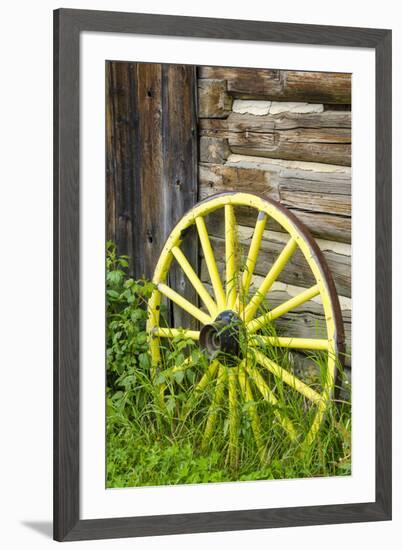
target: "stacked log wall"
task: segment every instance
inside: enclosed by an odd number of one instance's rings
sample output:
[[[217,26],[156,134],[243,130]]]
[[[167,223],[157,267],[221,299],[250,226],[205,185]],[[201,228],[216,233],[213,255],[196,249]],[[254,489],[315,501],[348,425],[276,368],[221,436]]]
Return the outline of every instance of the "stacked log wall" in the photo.
[[[323,251],[332,273],[340,301],[345,328],[348,353],[351,349],[351,74],[214,67],[199,67],[197,72],[199,141],[199,200],[223,191],[237,191],[252,192],[277,200],[296,214],[306,225]],[[273,304],[281,302],[311,285],[312,277],[307,265],[296,255],[282,273],[271,294]],[[299,335],[306,335],[323,316],[320,304],[314,301],[283,317],[281,324]],[[256,267],[255,284],[264,276],[286,238],[279,225],[269,222],[265,236],[269,245],[262,249]],[[255,214],[246,208],[238,212],[240,249],[247,251],[255,221]],[[225,256],[222,222],[212,216],[209,225],[218,259]],[[208,283],[208,276],[201,258],[201,276]]]

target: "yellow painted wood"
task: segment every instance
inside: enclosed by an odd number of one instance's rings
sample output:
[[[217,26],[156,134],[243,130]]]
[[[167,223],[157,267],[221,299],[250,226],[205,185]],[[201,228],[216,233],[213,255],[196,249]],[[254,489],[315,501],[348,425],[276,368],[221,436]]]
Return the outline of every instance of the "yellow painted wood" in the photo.
[[[196,399],[205,391],[209,384],[213,385],[212,384],[215,376],[218,370],[219,363],[216,359],[210,363],[199,381],[194,388],[194,392],[189,395],[189,399],[185,402],[182,410],[182,414],[181,421],[184,422],[187,416],[191,411],[196,403]]]
[[[181,296],[175,291],[165,284],[161,282],[158,286],[158,290],[165,296],[175,303],[184,310],[205,325],[211,323],[212,321],[211,317],[192,304],[187,300]]]
[[[237,368],[228,368],[229,410],[229,460],[231,468],[236,468],[238,461],[238,450],[239,452],[238,443],[239,419],[237,391]]]
[[[215,360],[209,364],[207,369],[196,386],[195,389],[196,391],[200,392],[204,391],[215,375],[217,371],[219,366],[219,361]]]
[[[278,257],[263,281],[260,287],[251,299],[245,310],[244,315],[245,322],[250,321],[255,314],[272,285],[275,281],[296,249],[297,247],[297,242],[292,237],[290,239]]]
[[[267,214],[261,211],[258,215],[253,234],[249,250],[244,269],[242,277],[242,292],[245,298],[247,297],[259,252],[263,235],[267,220]]]
[[[152,375],[154,375],[159,364],[161,359],[160,350],[160,345],[159,338],[153,334],[154,327],[157,327],[159,323],[160,313],[160,308],[161,296],[160,291],[154,290],[149,300],[148,305],[148,318],[146,327],[148,335],[148,340],[151,357],[151,363]]]
[[[206,424],[201,445],[204,452],[207,448],[214,430],[221,405],[223,399],[227,376],[226,367],[219,365],[218,376],[214,396],[208,412]]]
[[[234,210],[232,204],[226,204],[224,208],[225,212],[225,244],[226,266],[226,304],[228,309],[233,309],[234,305],[236,302],[236,282],[237,278],[236,253],[236,224]]]
[[[245,403],[247,403],[247,414],[248,414],[259,454],[261,462],[264,462],[266,457],[264,441],[260,423],[260,419],[258,413],[252,390],[244,368],[244,360],[239,366],[238,371],[239,387],[244,399]]]
[[[208,271],[218,306],[222,311],[225,307],[226,301],[225,295],[219,273],[207,230],[204,218],[198,215],[195,219],[196,226]]]
[[[209,312],[209,313],[213,319],[217,316],[218,312],[216,304],[211,297],[208,292],[204,285],[199,278],[183,253],[181,249],[177,246],[172,248],[172,253],[175,258],[181,267],[183,271],[200,297],[202,301],[205,305]]]
[[[255,367],[251,366],[247,366],[246,370],[250,375],[251,378],[265,400],[274,407],[274,414],[278,421],[288,434],[292,440],[296,439],[297,433],[292,422],[283,412],[279,410],[278,405],[278,400],[262,376]]]
[[[191,339],[197,341],[199,341],[200,331],[188,330],[179,329],[162,327],[156,327],[153,331],[153,335],[158,337],[174,339],[173,338]]]
[[[255,355],[257,362],[262,366],[268,370],[275,376],[284,382],[314,403],[318,403],[323,400],[323,396],[311,388],[295,376],[260,352],[256,350]]]
[[[268,336],[254,335],[251,340],[254,343],[259,343],[275,347],[283,347],[293,349],[318,350],[327,351],[329,347],[329,343],[327,339],[316,339],[304,338],[286,337]]]
[[[314,285],[314,286],[302,292],[296,296],[279,305],[271,311],[254,319],[247,324],[247,329],[249,333],[253,333],[272,321],[277,318],[285,314],[313,298],[319,294],[320,290],[318,285]]]
[[[181,365],[177,365],[173,367],[164,370],[159,373],[166,377],[174,375],[175,373],[182,372],[183,372],[194,365],[193,364],[191,357],[188,357]]]

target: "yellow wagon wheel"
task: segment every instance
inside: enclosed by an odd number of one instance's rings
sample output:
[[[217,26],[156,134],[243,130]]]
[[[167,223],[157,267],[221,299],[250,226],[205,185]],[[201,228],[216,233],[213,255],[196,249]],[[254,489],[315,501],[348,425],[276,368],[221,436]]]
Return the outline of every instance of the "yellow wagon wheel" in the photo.
[[[195,389],[202,391],[209,382],[215,385],[205,422],[203,446],[207,446],[216,426],[219,407],[227,400],[229,456],[232,464],[236,464],[239,433],[239,402],[247,403],[247,414],[261,458],[270,434],[263,431],[255,400],[258,398],[273,410],[273,417],[283,431],[291,440],[310,445],[316,436],[334,392],[338,357],[344,350],[344,332],[339,302],[332,277],[319,247],[303,224],[289,211],[274,201],[243,193],[223,193],[211,197],[199,203],[180,220],[169,236],[155,268],[153,281],[156,286],[149,300],[147,330],[149,337],[153,373],[163,374],[163,341],[180,337],[198,342],[208,359],[208,365],[195,384]],[[326,338],[299,338],[287,336],[266,335],[264,328],[280,317],[317,296],[321,298],[325,318]],[[297,249],[301,250],[315,280],[315,284],[271,310],[263,309],[265,298],[289,260]],[[319,391],[267,355],[267,346],[305,351],[318,350],[325,355],[326,366]],[[258,290],[248,295],[268,218],[274,219],[289,236],[289,240],[268,271]],[[280,395],[275,382],[302,396],[303,406],[313,407],[314,413],[308,431],[301,436],[292,420],[280,406]],[[242,266],[238,266],[236,208],[246,206],[256,210],[256,222],[246,260]],[[196,228],[210,279],[212,292],[208,290],[182,252],[181,245],[191,226]],[[225,277],[221,279],[205,221],[205,216],[222,209],[225,228]],[[161,314],[162,297],[178,306],[198,322],[199,330],[187,327],[165,326]],[[197,293],[197,303],[191,303],[166,283],[173,259],[178,263]],[[178,368],[183,371],[192,365],[191,353]]]

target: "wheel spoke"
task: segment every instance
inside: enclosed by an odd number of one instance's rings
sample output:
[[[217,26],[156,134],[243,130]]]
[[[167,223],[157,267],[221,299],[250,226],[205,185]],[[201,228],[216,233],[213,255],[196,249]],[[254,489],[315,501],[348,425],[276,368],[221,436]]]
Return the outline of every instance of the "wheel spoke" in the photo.
[[[175,338],[189,339],[197,341],[199,339],[200,331],[187,330],[171,328],[159,327],[155,327],[152,331],[152,335],[159,337],[174,339]]]
[[[248,381],[244,367],[244,361],[239,366],[238,372],[239,386],[243,396],[243,398],[247,405],[247,411],[259,454],[261,462],[264,462],[265,458],[265,450],[262,435],[261,426],[256,404],[254,398],[249,381]]]
[[[238,440],[239,418],[238,410],[237,389],[237,369],[233,368],[230,368],[228,374],[229,404],[229,454],[230,464],[232,468],[236,468],[238,461]]]
[[[249,289],[254,271],[260,248],[261,242],[267,219],[267,214],[261,211],[260,211],[258,215],[253,234],[245,266],[242,277],[242,291],[245,300]]]
[[[260,352],[255,349],[255,356],[258,363],[265,368],[270,371],[273,375],[281,380],[297,391],[311,401],[317,404],[323,400],[323,396],[311,388],[291,373],[286,370]]]
[[[171,376],[179,372],[183,372],[192,366],[193,366],[193,363],[191,357],[189,357],[180,365],[176,365],[178,366],[171,367],[160,372],[159,374],[165,377]]]
[[[324,417],[329,399],[329,398],[320,402],[318,406],[318,411],[314,418],[314,420],[304,442],[307,447],[311,445],[320,427]]]
[[[273,392],[263,378],[256,368],[252,366],[247,366],[247,370],[249,373],[251,378],[263,397],[267,402],[273,406],[273,411],[276,418],[292,440],[296,439],[297,435],[293,424],[287,416],[279,409],[278,405],[278,401]]]
[[[203,375],[202,377],[195,388],[195,391],[201,392],[205,390],[207,386],[211,381],[215,375],[218,369],[219,363],[216,359],[214,361],[210,363],[206,371]]]
[[[313,298],[319,294],[320,290],[318,285],[314,285],[314,286],[304,291],[275,308],[271,311],[247,323],[247,330],[251,333],[255,332],[271,321],[285,314]]]
[[[236,276],[237,278],[236,269],[236,223],[234,209],[230,203],[225,206],[225,243],[226,265],[226,304],[229,309],[232,309],[236,301]]]
[[[183,408],[184,415],[182,421],[189,414],[195,405],[196,401],[200,395],[207,387],[213,380],[215,376],[219,366],[219,361],[215,360],[209,364],[206,370],[197,384],[194,388],[194,392],[190,396]]]
[[[211,245],[206,226],[204,218],[197,216],[195,220],[196,225],[204,256],[208,271],[211,281],[217,303],[219,308],[225,308],[225,295],[219,273],[213,251]]]
[[[203,324],[208,324],[212,321],[211,317],[192,304],[164,283],[159,283],[157,286],[158,290],[165,296],[175,303],[184,310],[198,320]]]
[[[172,253],[175,258],[179,264],[185,274],[198,294],[208,310],[210,315],[214,318],[217,314],[217,307],[204,285],[199,278],[190,264],[186,257],[183,253],[180,248],[176,246],[172,248]]]
[[[268,336],[254,335],[251,339],[252,343],[262,344],[274,347],[281,347],[293,349],[320,350],[324,351],[328,351],[329,347],[329,341],[326,339],[318,339],[300,338],[286,337]]]
[[[152,375],[154,375],[159,364],[161,359],[160,350],[159,346],[160,342],[157,337],[152,337],[152,329],[159,324],[160,314],[160,310],[161,296],[160,292],[154,290],[152,294],[148,303],[148,311],[149,313],[147,323],[147,331],[149,335],[149,349],[151,354],[152,362]]]
[[[244,315],[245,323],[252,319],[261,303],[269,290],[277,278],[296,249],[297,247],[297,242],[292,237],[290,239],[278,257],[263,281],[260,287],[251,299],[245,310]]]
[[[225,383],[227,376],[226,370],[223,365],[219,365],[218,376],[215,391],[208,413],[207,418],[205,429],[202,441],[202,449],[206,450],[214,430],[218,415],[221,402],[223,398],[225,387]]]

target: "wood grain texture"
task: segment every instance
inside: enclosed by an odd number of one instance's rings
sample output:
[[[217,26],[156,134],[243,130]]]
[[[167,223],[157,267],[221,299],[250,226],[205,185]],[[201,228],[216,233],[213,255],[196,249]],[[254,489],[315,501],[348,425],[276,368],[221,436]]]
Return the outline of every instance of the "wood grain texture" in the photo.
[[[307,101],[315,103],[332,103],[351,104],[351,75],[343,73],[312,73],[301,71],[289,71],[273,69],[269,70],[265,69],[217,67],[204,67],[199,71],[200,78],[226,79],[228,93],[234,97],[247,99],[264,98],[271,100],[288,101]]]
[[[340,296],[351,297],[351,256],[338,253],[335,250],[322,250],[335,282],[337,291]],[[297,250],[291,258],[279,276],[277,280],[294,285],[308,287],[315,284],[315,280],[307,263],[300,250]],[[274,232],[266,232],[260,250],[255,268],[255,273],[262,276],[266,275],[275,260],[287,242],[287,238],[280,238],[281,234]],[[212,219],[208,227],[211,233],[216,258],[224,258],[224,230],[221,224],[214,223]],[[239,257],[244,259],[247,255],[253,229],[245,227],[239,227],[238,236],[238,251]],[[348,252],[350,253],[350,246]]]
[[[217,138],[213,136],[201,136],[199,142],[199,158],[201,162],[210,163],[224,163],[228,158],[231,152],[227,139],[223,139]]]
[[[107,239],[116,243],[118,255],[127,255],[133,248],[134,206],[135,201],[134,190],[134,164],[135,138],[133,130],[135,123],[135,71],[134,64],[106,62],[106,203],[106,231]],[[134,275],[134,258],[130,255],[129,274]]]
[[[390,520],[392,516],[392,454],[391,331],[392,309],[391,278],[391,49],[391,31],[387,30],[215,19],[65,9],[54,12],[54,228],[54,448],[54,536],[56,540],[80,540],[190,533]],[[376,501],[334,505],[243,510],[201,513],[81,520],[79,512],[79,308],[79,124],[79,40],[83,31],[262,41],[269,42],[375,48],[376,54],[376,315]]]
[[[199,170],[200,197],[204,198],[213,194],[232,190],[244,192],[252,192],[267,196],[280,202],[286,207],[326,214],[334,214],[345,217],[351,217],[351,175],[350,170],[321,171],[317,168],[308,170],[282,164],[260,164],[248,161],[244,156],[242,161],[238,162],[214,163],[200,163]]]
[[[232,105],[232,100],[227,92],[225,80],[209,79],[198,79],[197,83],[198,87],[198,118],[225,118],[230,114]]]
[[[376,500],[389,519],[392,515],[392,372],[392,34],[389,30],[376,46],[376,213],[376,368],[376,449],[382,452],[376,452]]]
[[[326,163],[351,166],[351,112],[325,111],[321,113],[301,114],[291,112],[274,115],[255,116],[251,115],[234,113],[230,114],[227,119],[201,119],[200,124],[200,135],[207,137],[225,140],[233,153],[255,156]]]
[[[54,12],[54,81],[53,184],[54,192],[53,213],[54,221],[53,256],[54,268],[53,301],[53,362],[53,424],[54,428],[53,449],[53,530],[55,540],[63,540],[69,532],[73,531],[79,519],[80,485],[79,473],[80,469],[79,405],[80,385],[80,309],[79,305],[80,285],[80,232],[79,199],[80,195],[79,176],[79,44],[76,33],[72,32],[70,21]]]
[[[163,235],[163,241],[166,240],[172,229],[185,213],[193,207],[197,201],[198,189],[197,168],[198,156],[197,123],[196,68],[188,65],[162,65],[163,93],[162,113],[163,125],[162,138],[163,178],[162,185],[164,192],[159,198],[159,211],[155,214],[160,217],[165,216]],[[169,275],[169,284],[183,296],[193,303],[197,303],[197,294],[193,287],[180,268],[173,262]],[[196,321],[180,308],[174,305],[171,312],[171,320],[172,326],[186,326],[190,328],[198,327]],[[198,271],[198,256],[197,239],[184,239],[181,249],[195,270]],[[162,247],[155,248],[152,255],[153,269],[160,254]]]
[[[196,88],[195,67],[183,65],[168,65],[141,63],[107,62],[107,102],[106,135],[107,157],[107,237],[117,243],[118,253],[130,256],[130,274],[136,278],[151,278],[164,243],[172,228],[186,211],[195,204],[197,197],[197,177]],[[194,289],[182,273],[174,264],[170,273],[170,283],[188,299],[195,300]],[[197,247],[184,244],[182,249],[193,266],[197,266]],[[191,321],[178,307],[174,306],[170,314],[180,325]]]
[[[229,511],[175,514],[80,520],[63,540],[68,541],[133,537],[158,536],[178,534],[206,533],[255,529],[280,528],[313,525],[326,525],[344,523],[353,523],[390,520],[389,516],[378,502],[361,502],[356,504],[326,505],[293,507],[249,509]]]
[[[351,218],[318,212],[289,208],[306,226],[314,237],[342,243],[351,243]],[[254,227],[255,223],[255,211],[247,207],[239,207],[237,210],[237,221],[242,225],[249,227]],[[272,219],[268,219],[267,228],[280,232],[284,229]],[[200,189],[200,197],[205,198],[211,195],[211,188],[202,186]],[[264,197],[272,198],[272,194],[268,192],[260,194]]]
[[[320,113],[297,113],[290,110],[274,114],[267,114],[258,116],[246,113],[242,114],[230,111],[224,120],[204,117],[200,122],[200,129],[201,135],[209,133],[214,133],[223,137],[227,137],[232,133],[252,132],[255,133],[267,133],[277,130],[284,130],[311,129],[316,130],[323,129],[340,128],[348,130],[349,142],[351,139],[351,111],[324,111]]]

